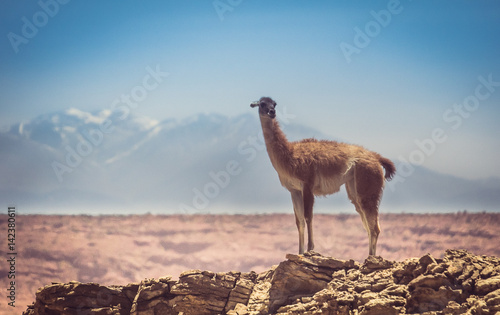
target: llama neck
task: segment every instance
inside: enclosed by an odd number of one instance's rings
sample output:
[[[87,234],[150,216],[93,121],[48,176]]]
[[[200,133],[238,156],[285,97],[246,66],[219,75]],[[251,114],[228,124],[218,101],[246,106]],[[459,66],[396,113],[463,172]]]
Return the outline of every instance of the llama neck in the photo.
[[[261,123],[263,131],[266,146],[269,157],[273,166],[278,172],[278,173],[290,171],[292,154],[291,150],[290,145],[286,137],[280,128],[279,124],[276,119],[270,120],[272,119],[261,118]]]

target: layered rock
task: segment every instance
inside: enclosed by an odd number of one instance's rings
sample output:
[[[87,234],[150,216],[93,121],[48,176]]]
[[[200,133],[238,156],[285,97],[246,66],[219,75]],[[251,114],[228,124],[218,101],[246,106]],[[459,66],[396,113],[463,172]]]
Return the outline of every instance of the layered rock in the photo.
[[[376,256],[369,256],[363,264],[322,256],[313,252],[302,255],[286,255],[287,260],[261,274],[234,272],[215,273],[208,271],[192,270],[182,273],[177,281],[171,278],[149,279],[124,286],[102,286],[97,284],[73,282],[62,284],[53,284],[37,290],[35,303],[23,313],[28,315],[57,314],[118,314],[122,315],[191,314],[226,314],[230,315],[271,314],[464,314],[497,314],[500,310],[500,258],[494,257],[476,256],[462,250],[447,250],[442,260],[429,255],[400,262],[392,262]]]

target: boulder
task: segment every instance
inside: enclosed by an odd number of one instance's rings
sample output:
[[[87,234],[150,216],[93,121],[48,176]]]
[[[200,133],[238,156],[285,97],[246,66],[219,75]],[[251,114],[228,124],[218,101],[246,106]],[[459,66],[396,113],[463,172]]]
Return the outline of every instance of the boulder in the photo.
[[[496,257],[477,256],[462,250],[447,250],[440,260],[428,254],[418,258],[411,258],[401,262],[391,262],[377,256],[369,256],[362,265],[352,260],[345,261],[311,252],[303,255],[287,255],[286,260],[262,273],[223,272],[219,273],[199,270],[189,270],[180,274],[178,281],[169,276],[157,279],[149,279],[123,286],[105,286],[93,283],[72,282],[52,284],[37,290],[35,302],[22,314],[31,315],[85,314],[118,315],[157,315],[182,314],[186,315],[213,314],[246,315],[273,314],[287,315],[294,314],[357,314],[361,315],[396,314],[497,314],[500,310],[500,260]]]

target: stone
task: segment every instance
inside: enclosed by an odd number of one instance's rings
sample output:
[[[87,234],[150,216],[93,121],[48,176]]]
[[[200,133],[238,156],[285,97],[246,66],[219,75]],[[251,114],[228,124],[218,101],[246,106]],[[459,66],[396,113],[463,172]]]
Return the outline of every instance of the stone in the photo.
[[[426,287],[431,288],[435,290],[437,290],[442,286],[448,286],[451,284],[447,277],[443,274],[434,274],[430,275],[421,275],[413,280],[408,284],[409,289],[412,290],[419,287]]]
[[[158,280],[152,279],[151,280],[147,279],[141,282],[135,297],[133,301],[130,313],[136,315],[143,315],[154,314],[154,309],[166,308],[168,304],[166,300],[162,299],[156,299],[156,298],[169,295],[169,285],[168,283],[171,277],[166,277]],[[164,304],[166,305],[159,305]]]
[[[231,291],[229,295],[228,301],[225,307],[226,312],[235,308],[237,304],[242,304],[246,305],[249,302],[250,296],[253,290],[255,283],[249,279],[238,279],[235,286]]]
[[[454,260],[450,263],[448,267],[447,272],[450,276],[451,277],[456,278],[463,273],[466,262],[460,259],[456,260]]]
[[[377,270],[383,269],[387,269],[392,267],[394,263],[390,261],[386,260],[379,256],[375,256],[371,255],[366,258],[366,259],[360,270],[361,270],[362,273],[370,273]]]
[[[402,297],[406,298],[409,294],[407,287],[408,286],[401,285],[397,285],[393,284],[381,292],[387,295],[399,296]]]
[[[426,272],[429,266],[436,266],[437,264],[436,260],[434,258],[431,254],[427,254],[423,256],[418,260],[418,263],[413,273],[414,276],[416,277]]]
[[[400,314],[399,308],[394,305],[394,301],[390,299],[386,298],[377,298],[379,299],[374,299],[365,304],[361,309],[359,313],[361,315],[395,315]]]
[[[418,287],[410,293],[410,297],[408,300],[408,311],[414,313],[430,311],[441,311],[447,306],[449,301],[456,301],[460,297],[461,291],[459,290],[454,290],[449,287],[443,286],[436,290],[432,288],[422,286],[424,287]]]
[[[348,261],[336,259],[331,257],[326,257],[312,251],[311,251],[301,255],[287,254],[286,259],[294,262],[307,264],[312,266],[323,267],[334,270],[345,269],[351,269],[359,267],[359,263],[358,263],[353,260],[348,260]]]
[[[500,275],[489,278],[478,280],[476,283],[476,293],[479,295],[485,295],[497,289],[500,289]]]
[[[450,301],[447,306],[443,309],[443,314],[448,315],[458,315],[466,313],[467,309],[467,306],[465,305],[460,304],[454,301]]]
[[[487,294],[484,298],[486,303],[488,307],[491,311],[500,311],[500,289],[498,289]]]
[[[334,270],[323,267],[319,267],[305,263],[299,263],[288,260],[279,264],[271,280],[271,288],[269,292],[269,309],[272,313],[277,310],[282,306],[289,303],[294,300],[303,296],[312,296],[317,292],[327,287],[328,282],[332,280],[331,275]]]
[[[104,314],[125,314],[129,313],[121,310],[131,310],[132,304],[124,292],[122,286],[103,286],[93,283],[81,283],[75,281],[65,284],[55,284],[47,286],[38,290],[36,294],[36,300],[34,304],[32,314],[48,315],[58,312],[63,312],[66,314],[81,314],[85,312],[90,312]]]
[[[493,275],[493,274],[495,270],[493,266],[487,266],[482,270],[480,274],[482,278],[487,278]]]

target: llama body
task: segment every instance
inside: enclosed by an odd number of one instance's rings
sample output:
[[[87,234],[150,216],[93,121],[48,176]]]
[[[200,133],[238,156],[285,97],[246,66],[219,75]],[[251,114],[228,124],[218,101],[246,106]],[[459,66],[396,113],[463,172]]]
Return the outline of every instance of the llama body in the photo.
[[[299,254],[304,253],[304,233],[307,225],[308,239],[308,250],[312,250],[314,246],[312,221],[314,197],[329,195],[339,191],[341,186],[345,183],[348,196],[360,215],[364,226],[368,233],[369,239],[369,255],[375,255],[378,236],[380,232],[378,220],[378,207],[384,185],[384,179],[390,179],[395,173],[394,164],[389,160],[374,152],[367,150],[360,146],[330,141],[310,139],[294,142],[289,142],[281,130],[279,124],[275,118],[275,108],[276,104],[271,98],[263,97],[257,102],[251,104],[252,107],[259,106],[259,114],[267,150],[272,164],[278,174],[281,183],[291,194],[299,237]]]

